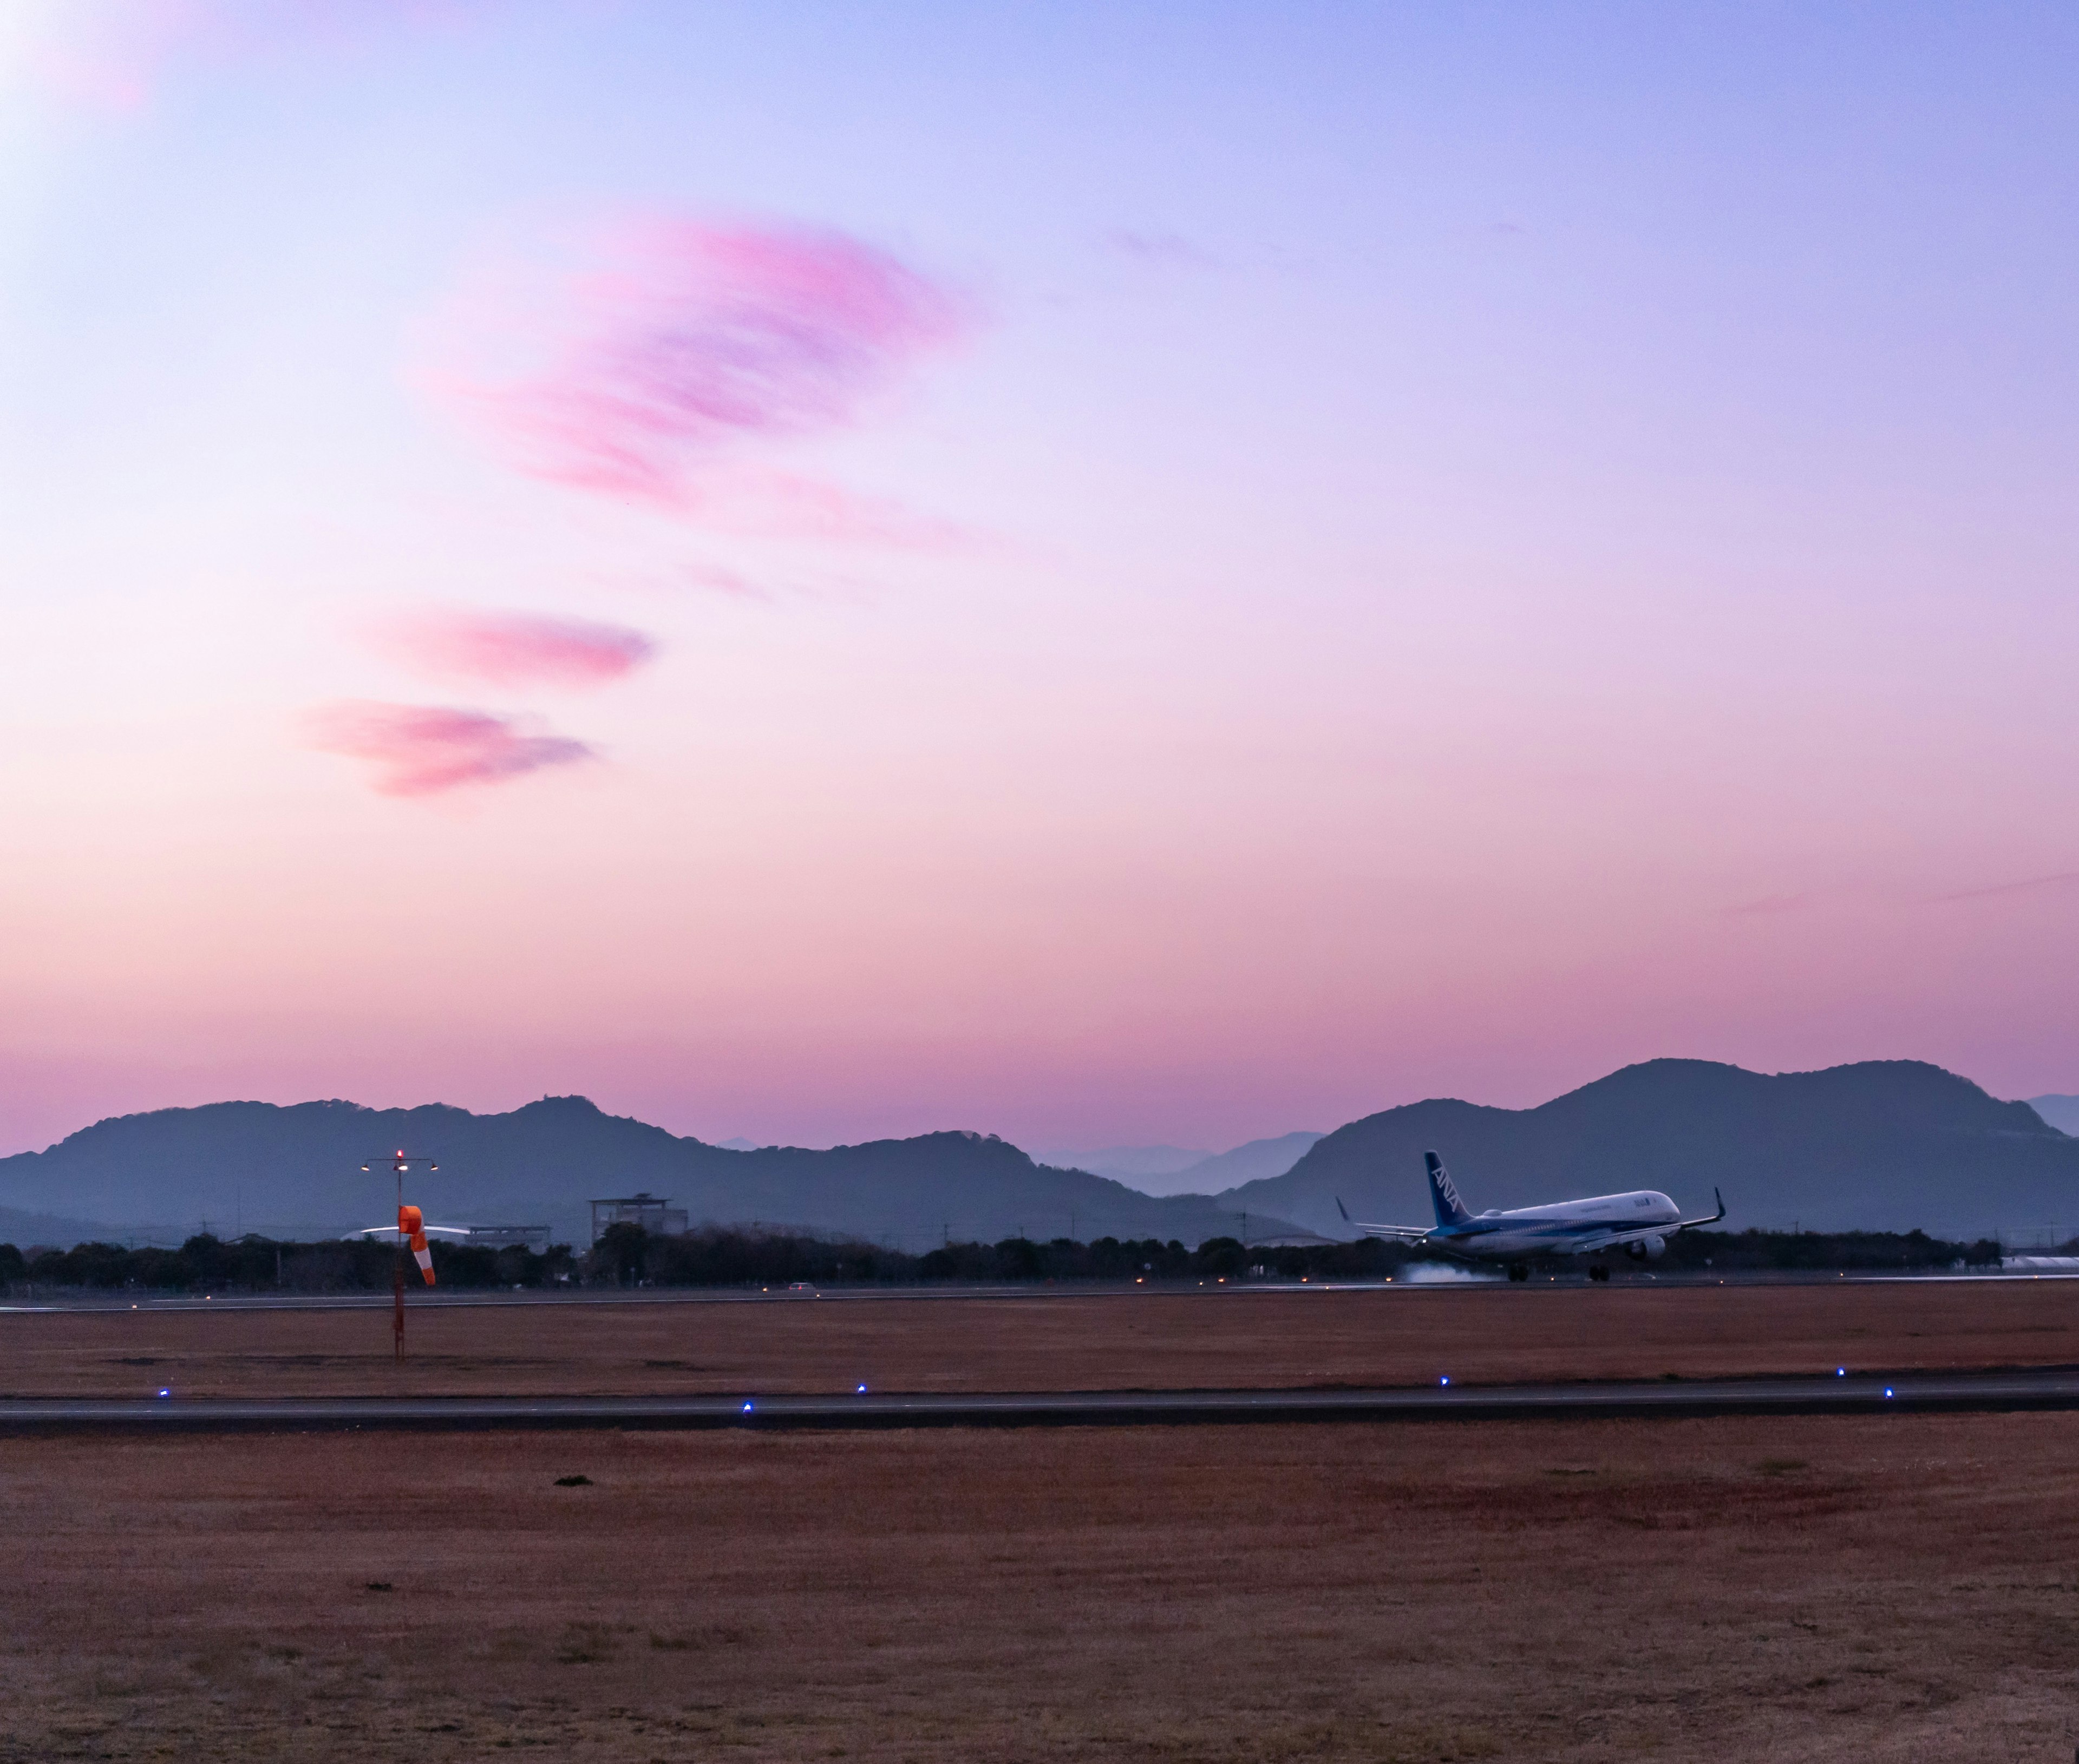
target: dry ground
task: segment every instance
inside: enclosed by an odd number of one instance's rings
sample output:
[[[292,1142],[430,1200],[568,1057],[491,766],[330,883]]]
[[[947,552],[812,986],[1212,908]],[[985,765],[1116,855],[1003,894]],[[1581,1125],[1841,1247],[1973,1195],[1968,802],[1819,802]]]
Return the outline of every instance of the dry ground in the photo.
[[[2079,1732],[2078,1415],[2029,1415],[812,1435],[609,1433],[0,1440],[1,1758],[480,1759],[508,1752],[565,1759],[1152,1760],[2065,1760]]]
[[[848,1390],[862,1379],[884,1390],[1264,1387],[1424,1383],[1447,1371],[1459,1382],[1826,1372],[1841,1364],[1871,1370],[2079,1364],[2079,1281],[1748,1286],[1627,1285],[1437,1290],[1239,1291],[968,1299],[776,1300],[755,1303],[563,1304],[415,1309],[409,1322],[412,1358],[401,1370],[392,1362],[387,1310],[65,1313],[0,1315],[0,1395],[143,1394],[165,1386],[187,1396],[436,1393],[817,1392]]]

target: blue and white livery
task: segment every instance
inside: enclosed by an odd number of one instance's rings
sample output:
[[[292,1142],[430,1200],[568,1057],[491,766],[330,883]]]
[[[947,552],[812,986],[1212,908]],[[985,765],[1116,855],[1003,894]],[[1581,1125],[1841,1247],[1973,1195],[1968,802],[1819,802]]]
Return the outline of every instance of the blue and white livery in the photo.
[[[1684,1218],[1673,1200],[1660,1191],[1638,1191],[1569,1201],[1507,1211],[1490,1210],[1476,1215],[1466,1210],[1437,1152],[1424,1155],[1437,1224],[1433,1228],[1353,1223],[1338,1198],[1338,1210],[1366,1236],[1433,1249],[1460,1259],[1506,1262],[1512,1281],[1528,1279],[1528,1258],[1541,1255],[1597,1256],[1617,1248],[1635,1260],[1653,1260],[1665,1252],[1667,1237],[1686,1228],[1717,1223],[1726,1216],[1722,1197],[1714,1189],[1718,1210],[1706,1218]],[[1608,1280],[1608,1264],[1597,1263],[1588,1269],[1591,1279]]]

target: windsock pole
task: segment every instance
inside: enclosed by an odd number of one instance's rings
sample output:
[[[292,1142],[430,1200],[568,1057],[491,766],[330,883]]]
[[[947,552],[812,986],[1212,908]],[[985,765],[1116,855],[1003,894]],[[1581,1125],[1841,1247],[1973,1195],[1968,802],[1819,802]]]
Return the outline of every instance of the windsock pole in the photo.
[[[396,1175],[399,1228],[396,1252],[393,1258],[394,1330],[395,1360],[401,1365],[405,1356],[404,1340],[404,1250],[402,1178],[405,1165],[401,1159],[396,1167]]]
[[[424,1163],[429,1169],[438,1170],[437,1163],[399,1150],[390,1158],[396,1177],[398,1245],[393,1266],[393,1338],[395,1357],[400,1365],[405,1357],[404,1256],[408,1247],[417,1262],[425,1284],[431,1287],[436,1281],[420,1209],[407,1206],[403,1200],[403,1177],[408,1165]],[[370,1171],[379,1160],[373,1159],[362,1165],[362,1171]]]

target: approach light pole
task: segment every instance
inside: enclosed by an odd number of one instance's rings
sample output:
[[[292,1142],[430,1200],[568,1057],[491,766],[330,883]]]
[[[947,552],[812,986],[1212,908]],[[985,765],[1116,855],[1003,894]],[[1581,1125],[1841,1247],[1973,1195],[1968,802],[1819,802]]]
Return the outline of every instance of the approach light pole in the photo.
[[[361,1167],[364,1172],[370,1172],[383,1161],[390,1163],[395,1174],[398,1214],[396,1248],[393,1265],[393,1331],[395,1361],[401,1365],[405,1356],[404,1260],[408,1235],[402,1189],[404,1174],[413,1165],[423,1165],[429,1172],[437,1171],[438,1165],[429,1158],[399,1151],[386,1157],[379,1155]]]

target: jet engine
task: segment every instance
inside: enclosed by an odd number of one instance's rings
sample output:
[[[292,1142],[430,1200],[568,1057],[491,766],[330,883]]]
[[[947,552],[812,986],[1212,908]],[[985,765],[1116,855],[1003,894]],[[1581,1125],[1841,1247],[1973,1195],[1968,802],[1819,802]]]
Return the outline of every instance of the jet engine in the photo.
[[[1638,1260],[1656,1260],[1664,1254],[1667,1248],[1666,1239],[1659,1235],[1648,1235],[1625,1244],[1625,1253],[1632,1259]]]

